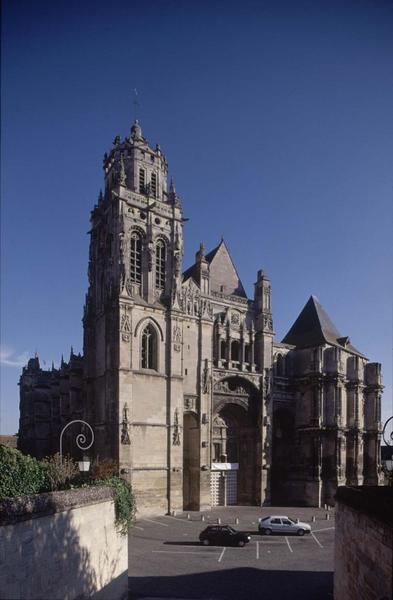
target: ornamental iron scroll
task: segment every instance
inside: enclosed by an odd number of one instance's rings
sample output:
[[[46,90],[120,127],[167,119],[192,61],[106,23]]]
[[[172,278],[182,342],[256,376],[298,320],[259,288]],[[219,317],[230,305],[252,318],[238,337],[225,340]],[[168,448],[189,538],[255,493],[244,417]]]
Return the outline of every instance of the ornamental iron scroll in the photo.
[[[92,427],[86,422],[82,420],[74,420],[65,425],[65,426],[62,430],[60,436],[60,461],[62,464],[62,443],[63,435],[66,429],[70,426],[75,423],[80,423],[83,425],[88,427],[90,431],[92,439],[89,445],[85,445],[87,441],[85,433],[79,433],[76,437],[75,441],[78,448],[84,451],[88,450],[92,446],[94,442],[94,435]]]
[[[384,441],[387,446],[393,446],[393,416],[392,416],[387,419],[387,420],[384,425],[382,432],[382,436]]]

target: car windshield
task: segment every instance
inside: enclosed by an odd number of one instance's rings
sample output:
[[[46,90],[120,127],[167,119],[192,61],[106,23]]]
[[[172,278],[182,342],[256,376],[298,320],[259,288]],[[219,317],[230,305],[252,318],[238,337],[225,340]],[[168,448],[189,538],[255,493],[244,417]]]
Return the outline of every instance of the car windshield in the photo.
[[[236,533],[236,530],[229,526],[226,528],[232,533]]]
[[[288,517],[287,516],[288,520],[293,524],[297,524],[295,523],[297,522],[292,519]]]
[[[262,518],[261,521],[266,521],[270,519],[270,516],[264,518]]]

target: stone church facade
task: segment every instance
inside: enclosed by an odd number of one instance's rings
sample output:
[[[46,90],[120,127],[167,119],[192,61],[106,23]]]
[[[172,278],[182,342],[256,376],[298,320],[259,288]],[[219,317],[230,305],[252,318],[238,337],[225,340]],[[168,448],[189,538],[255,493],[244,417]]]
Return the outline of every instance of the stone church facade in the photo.
[[[84,357],[74,354],[57,369],[41,370],[38,357],[31,358],[20,379],[20,449],[41,456],[57,451],[60,430],[70,420],[83,418],[91,424],[95,432],[94,455],[117,460],[120,473],[132,483],[141,513],[198,510],[225,504],[298,504],[319,506],[327,502],[333,504],[336,486],[379,483],[380,446],[381,364],[369,362],[351,343],[350,339],[339,333],[317,299],[312,296],[282,342],[274,340],[270,281],[261,269],[257,274],[253,299],[248,299],[224,239],[208,254],[201,243],[193,265],[183,273],[183,219],[181,202],[172,181],[167,189],[168,165],[159,145],[151,148],[136,120],[127,139],[115,138],[111,151],[104,158],[105,188],[92,212],[88,274],[89,283],[84,310]]]

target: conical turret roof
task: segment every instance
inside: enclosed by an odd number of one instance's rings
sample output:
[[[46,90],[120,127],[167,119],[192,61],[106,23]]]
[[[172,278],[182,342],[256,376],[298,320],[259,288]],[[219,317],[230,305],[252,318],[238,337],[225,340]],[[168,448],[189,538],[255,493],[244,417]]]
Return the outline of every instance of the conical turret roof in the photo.
[[[350,342],[348,337],[342,336],[317,298],[312,295],[306,304],[293,325],[282,341],[282,343],[293,345],[299,348],[313,347],[327,343],[336,346],[343,347],[349,351],[364,357]]]

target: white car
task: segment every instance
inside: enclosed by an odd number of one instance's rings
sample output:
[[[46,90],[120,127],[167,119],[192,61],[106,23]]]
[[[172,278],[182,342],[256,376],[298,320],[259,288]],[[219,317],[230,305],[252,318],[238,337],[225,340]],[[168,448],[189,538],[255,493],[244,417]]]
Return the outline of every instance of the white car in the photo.
[[[259,523],[258,528],[260,533],[266,535],[271,535],[272,533],[289,534],[295,534],[302,536],[306,533],[311,533],[311,529],[310,525],[300,521],[296,521],[286,516],[270,516],[259,519]]]

